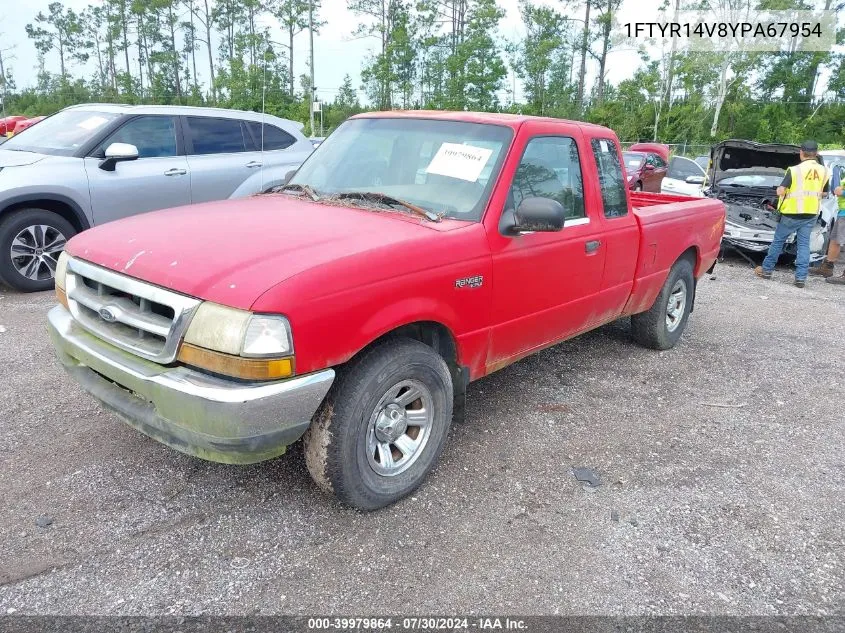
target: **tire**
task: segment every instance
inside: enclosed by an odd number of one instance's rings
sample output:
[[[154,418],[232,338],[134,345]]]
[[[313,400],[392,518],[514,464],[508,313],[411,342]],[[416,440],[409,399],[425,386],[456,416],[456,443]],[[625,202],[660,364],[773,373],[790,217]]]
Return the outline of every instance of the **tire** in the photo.
[[[666,350],[675,346],[685,329],[694,298],[695,284],[692,262],[685,258],[679,260],[674,264],[660,293],[649,310],[632,316],[632,332],[635,342],[645,347],[658,350]],[[683,291],[683,305],[679,307],[678,302],[679,291]],[[673,307],[675,313],[674,317],[670,311]],[[672,301],[672,306],[670,306],[670,296]]]
[[[54,286],[55,264],[66,243],[76,232],[70,223],[55,213],[43,209],[31,208],[14,211],[0,220],[0,281],[19,291],[30,292],[49,290]],[[13,257],[12,250],[13,246],[21,256]]]
[[[342,370],[314,418],[303,439],[306,465],[314,481],[326,492],[335,494],[342,502],[361,510],[370,511],[392,504],[415,490],[437,463],[448,435],[452,419],[453,387],[449,370],[443,359],[430,347],[413,339],[396,338],[385,341],[368,350]],[[428,410],[427,424],[420,426],[410,424],[402,435],[406,412]],[[405,451],[410,451],[409,441],[418,445],[412,453],[401,451],[390,439],[397,436]],[[395,404],[412,394],[421,396],[408,404]],[[422,421],[426,416],[417,412],[412,419]]]

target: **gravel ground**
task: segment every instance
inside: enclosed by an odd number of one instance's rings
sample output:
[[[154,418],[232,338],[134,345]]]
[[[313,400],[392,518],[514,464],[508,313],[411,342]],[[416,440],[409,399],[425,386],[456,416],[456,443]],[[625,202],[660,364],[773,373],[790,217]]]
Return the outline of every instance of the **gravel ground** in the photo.
[[[659,353],[633,346],[625,320],[546,351],[471,385],[466,421],[454,427],[440,466],[416,495],[378,513],[360,514],[319,493],[308,477],[299,446],[280,459],[253,467],[222,466],[186,457],[140,435],[97,406],[63,373],[53,356],[45,330],[45,313],[54,302],[51,294],[23,295],[0,291],[0,452],[0,613],[99,614],[519,613],[537,614],[845,614],[845,428],[841,393],[845,385],[845,289],[813,279],[805,290],[793,288],[789,271],[779,271],[772,283],[755,279],[749,268],[735,260],[717,267],[715,279],[704,277],[688,330],[675,350]],[[594,489],[572,476],[578,466],[593,469],[603,483]]]

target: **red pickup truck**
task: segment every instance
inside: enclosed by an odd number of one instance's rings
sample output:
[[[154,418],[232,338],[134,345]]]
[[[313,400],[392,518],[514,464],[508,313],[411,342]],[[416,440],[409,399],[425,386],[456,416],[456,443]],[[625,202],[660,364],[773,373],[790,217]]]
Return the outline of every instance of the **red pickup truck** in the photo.
[[[511,115],[427,112],[361,114],[340,126],[277,193],[145,214],[100,226],[71,239],[55,273],[59,304],[49,314],[49,329],[61,362],[81,385],[138,430],[178,450],[216,462],[244,464],[275,458],[302,437],[307,467],[319,486],[359,509],[376,509],[415,490],[439,458],[454,414],[459,414],[468,384],[537,351],[628,315],[636,342],[655,349],[669,349],[679,340],[693,306],[697,279],[715,264],[726,215],[720,200],[628,193],[618,141],[611,129],[581,123]]]

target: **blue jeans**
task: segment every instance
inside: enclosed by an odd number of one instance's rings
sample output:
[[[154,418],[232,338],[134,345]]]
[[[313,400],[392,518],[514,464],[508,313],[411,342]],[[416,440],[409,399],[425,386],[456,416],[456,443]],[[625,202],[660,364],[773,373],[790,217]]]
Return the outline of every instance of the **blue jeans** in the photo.
[[[762,266],[763,270],[768,273],[772,272],[783,249],[786,239],[793,233],[797,234],[797,250],[795,280],[807,280],[810,257],[810,240],[812,230],[816,223],[816,218],[806,219],[797,219],[786,216],[781,216],[774,237]]]

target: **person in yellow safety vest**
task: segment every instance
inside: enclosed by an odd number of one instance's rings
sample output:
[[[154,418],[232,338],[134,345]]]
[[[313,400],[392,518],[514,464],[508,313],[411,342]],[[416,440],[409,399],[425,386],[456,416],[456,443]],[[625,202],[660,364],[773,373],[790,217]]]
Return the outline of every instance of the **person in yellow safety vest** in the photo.
[[[770,279],[787,238],[796,233],[797,249],[795,283],[797,287],[804,288],[809,269],[811,232],[816,223],[821,206],[821,198],[828,192],[828,174],[826,169],[818,160],[818,144],[812,140],[806,140],[800,147],[800,164],[790,167],[777,191],[780,201],[778,209],[780,217],[773,239],[762,265],[755,268],[756,275],[765,279]]]
[[[834,277],[835,264],[839,258],[842,248],[845,244],[845,192],[842,191],[845,184],[845,167],[837,165],[833,167],[831,183],[837,200],[838,212],[829,235],[829,245],[826,259],[817,267],[810,269],[810,274],[824,277],[830,284],[845,285],[845,272],[841,275]]]

